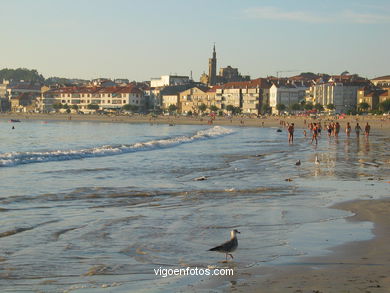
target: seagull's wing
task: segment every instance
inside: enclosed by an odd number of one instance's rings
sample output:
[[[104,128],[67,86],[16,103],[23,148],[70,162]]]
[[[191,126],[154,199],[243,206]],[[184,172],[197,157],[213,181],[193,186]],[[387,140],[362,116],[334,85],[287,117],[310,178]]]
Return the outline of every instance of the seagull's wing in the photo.
[[[237,246],[237,239],[235,238],[230,240],[222,244],[213,248],[209,249],[209,251],[216,251],[229,252]]]

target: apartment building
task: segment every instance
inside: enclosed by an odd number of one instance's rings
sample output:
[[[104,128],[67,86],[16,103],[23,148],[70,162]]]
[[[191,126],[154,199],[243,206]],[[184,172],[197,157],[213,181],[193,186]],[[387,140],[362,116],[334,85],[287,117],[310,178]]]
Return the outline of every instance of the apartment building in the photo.
[[[287,81],[286,83],[273,83],[269,91],[270,100],[269,104],[272,109],[272,113],[278,113],[276,106],[281,103],[287,107],[293,106],[292,105],[300,102],[305,99],[306,91],[308,87],[305,83],[301,82],[296,83]]]
[[[117,110],[128,104],[143,108],[145,104],[143,91],[137,87],[131,86],[93,87],[65,87],[47,90],[41,94],[41,111],[48,111],[52,110],[54,104],[58,103],[70,106],[77,105],[78,109],[84,112],[96,111],[94,109],[90,109],[90,105],[97,105],[100,110]]]
[[[210,106],[215,105],[215,91],[210,91],[209,92],[210,88],[203,86],[195,86],[179,93],[179,100],[178,113],[186,114],[190,112],[195,113],[199,113],[199,105],[205,104],[208,109]]]

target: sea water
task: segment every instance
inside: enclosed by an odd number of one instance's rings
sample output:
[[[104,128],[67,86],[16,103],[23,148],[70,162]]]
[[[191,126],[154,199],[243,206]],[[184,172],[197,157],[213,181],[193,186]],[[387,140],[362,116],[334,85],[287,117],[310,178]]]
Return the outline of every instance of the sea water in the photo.
[[[320,138],[318,146],[311,145],[298,129],[293,146],[287,143],[286,132],[278,133],[275,128],[184,125],[123,124],[119,123],[30,121],[15,124],[15,130],[5,120],[0,123],[0,292],[40,291],[49,292],[77,291],[94,292],[98,288],[112,292],[142,291],[146,288],[169,292],[184,289],[208,277],[163,278],[155,275],[154,269],[195,267],[206,268],[223,266],[224,255],[206,250],[228,239],[230,229],[240,229],[238,248],[231,263],[236,271],[259,266],[293,262],[304,256],[321,255],[327,253],[330,247],[350,241],[363,240],[371,237],[372,223],[345,221],[352,213],[329,208],[333,204],[344,200],[379,198],[389,193],[390,162],[386,152],[390,145],[389,137],[379,133],[367,140],[363,137]],[[321,164],[315,164],[315,155],[319,158]],[[294,165],[297,160],[301,160],[301,166]]]

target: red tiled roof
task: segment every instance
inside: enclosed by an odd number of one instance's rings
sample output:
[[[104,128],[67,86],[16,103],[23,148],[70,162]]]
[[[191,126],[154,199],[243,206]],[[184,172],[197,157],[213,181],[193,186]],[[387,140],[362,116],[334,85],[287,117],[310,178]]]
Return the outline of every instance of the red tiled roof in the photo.
[[[390,75],[386,75],[386,76],[377,77],[371,80],[390,80]]]
[[[117,93],[133,93],[142,94],[143,92],[142,90],[137,87],[133,86],[124,86],[102,87],[81,87],[73,86],[71,87],[65,87],[52,89],[46,92],[47,93],[58,94],[83,94],[104,93],[114,94]]]
[[[10,86],[10,88],[14,90],[14,89],[29,90],[40,90],[41,88],[40,86],[32,85],[21,84],[17,84],[17,85]]]
[[[110,93],[108,94],[116,93],[120,88],[115,86],[111,86],[109,87],[101,87],[98,91],[98,93]]]
[[[210,92],[216,92],[216,90],[221,88],[223,86],[217,85],[214,86],[207,91],[208,92],[212,93]]]
[[[131,93],[142,94],[143,92],[142,90],[137,87],[133,86],[128,86],[124,87],[120,87],[116,92],[117,93]]]
[[[16,100],[27,99],[36,97],[36,94],[32,93],[24,93],[20,94],[17,96],[11,98],[11,100]]]
[[[79,94],[100,93],[107,93],[111,94],[118,93],[135,93],[142,94],[143,92],[142,90],[137,87],[133,86],[123,86],[101,87],[80,87],[74,86],[72,87],[65,87],[53,89],[49,90],[48,93],[55,93],[62,94],[60,93],[69,94],[74,94],[78,93]]]
[[[268,88],[271,86],[270,85],[266,79],[262,78],[257,78],[259,79],[249,80],[251,81],[234,82],[230,82],[222,85],[221,88],[225,89],[229,89],[240,88],[240,89],[247,88],[258,88],[256,87],[263,88]]]

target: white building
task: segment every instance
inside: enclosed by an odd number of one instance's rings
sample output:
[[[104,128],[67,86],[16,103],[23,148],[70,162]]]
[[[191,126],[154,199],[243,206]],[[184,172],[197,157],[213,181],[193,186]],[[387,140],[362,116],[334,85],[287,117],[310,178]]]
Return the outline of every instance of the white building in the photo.
[[[227,106],[230,105],[241,108],[242,113],[248,114],[252,114],[259,115],[261,106],[263,103],[267,104],[268,100],[269,88],[270,86],[266,79],[259,78],[253,80],[237,82],[230,82],[216,88],[215,102],[217,107],[223,110],[226,110]]]
[[[89,105],[97,105],[100,110],[117,110],[128,104],[143,108],[145,105],[144,94],[142,90],[133,86],[117,86],[113,87],[68,87],[49,90],[41,94],[41,104],[40,106],[42,111],[48,111],[52,110],[53,104],[59,103],[63,105],[67,104],[69,106],[77,105],[78,109],[84,112],[96,111],[94,109],[90,109]]]
[[[241,95],[241,89],[238,87],[227,88],[221,87],[223,88],[217,88],[216,90],[216,94],[215,98],[217,107],[218,107],[223,110],[226,110],[227,106],[230,105],[232,106],[241,108],[241,100],[242,102]]]
[[[328,83],[324,83],[311,86],[309,92],[312,98],[314,104],[319,103],[325,107],[329,104],[333,104],[335,107],[335,111],[340,113],[345,112],[352,109],[355,109],[357,101],[357,95],[358,89],[363,85],[359,84],[351,84],[339,82],[330,82]]]
[[[279,104],[284,104],[287,108],[294,104],[299,102],[305,99],[307,87],[302,84],[298,84],[290,83],[288,84],[273,84],[269,91],[270,106],[272,109],[272,113],[278,113],[278,111],[275,106]]]
[[[168,86],[183,85],[189,84],[190,80],[188,76],[167,75],[166,75],[164,75],[159,78],[152,78],[151,80],[151,84],[150,84],[152,88]]]

